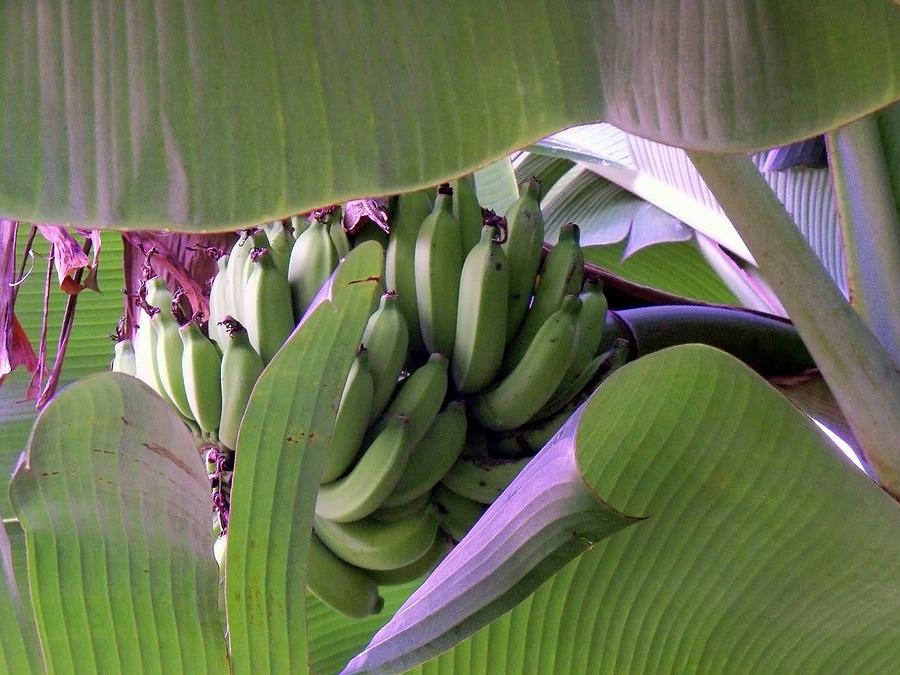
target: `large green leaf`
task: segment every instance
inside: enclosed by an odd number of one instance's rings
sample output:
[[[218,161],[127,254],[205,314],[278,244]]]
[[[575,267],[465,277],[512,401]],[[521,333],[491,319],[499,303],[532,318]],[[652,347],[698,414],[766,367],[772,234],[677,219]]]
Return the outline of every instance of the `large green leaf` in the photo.
[[[370,241],[352,250],[336,272],[331,287],[331,300],[324,300],[299,326],[263,372],[255,386],[242,422],[237,444],[228,539],[226,601],[233,668],[235,672],[301,672],[307,669],[310,656],[307,636],[306,575],[309,541],[319,478],[345,380],[370,315],[376,305],[381,290],[380,277],[384,254],[379,244]]]
[[[655,140],[705,150],[757,150],[815,134],[888,104],[898,96],[900,10],[889,0],[743,1],[722,3],[675,0],[654,3],[522,1],[518,2],[409,0],[375,3],[340,0],[136,2],[53,0],[40,3],[11,2],[2,4],[0,71],[0,146],[8,160],[0,177],[0,212],[18,219],[138,228],[215,228],[260,222],[357,196],[388,193],[428,185],[462,173],[564,127],[600,119]]]
[[[139,380],[121,374],[101,373],[83,379],[61,391],[37,417],[24,462],[16,469],[9,496],[26,533],[29,579],[43,654],[49,672],[226,672],[227,668],[224,628],[215,605],[218,577],[212,551],[208,479],[189,432],[168,405]]]
[[[731,357],[710,347],[687,344],[642,358],[614,374],[591,399],[578,427],[576,457],[585,482],[615,510],[648,516],[645,521],[603,540],[561,570],[519,606],[415,672],[448,673],[767,672],[892,672],[900,659],[900,625],[893,619],[900,611],[900,512],[898,505],[836,453],[819,429],[764,381]],[[411,638],[428,626],[389,623],[385,630],[403,630]]]

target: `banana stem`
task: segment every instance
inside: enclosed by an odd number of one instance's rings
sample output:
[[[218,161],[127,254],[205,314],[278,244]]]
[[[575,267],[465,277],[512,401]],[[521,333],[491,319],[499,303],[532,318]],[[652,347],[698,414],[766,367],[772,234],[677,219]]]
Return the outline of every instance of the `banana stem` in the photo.
[[[900,378],[888,353],[838,290],[780,202],[748,157],[717,155],[689,150],[688,155],[751,251],[760,269],[785,307],[835,396],[875,472],[882,487],[896,498],[900,498]]]

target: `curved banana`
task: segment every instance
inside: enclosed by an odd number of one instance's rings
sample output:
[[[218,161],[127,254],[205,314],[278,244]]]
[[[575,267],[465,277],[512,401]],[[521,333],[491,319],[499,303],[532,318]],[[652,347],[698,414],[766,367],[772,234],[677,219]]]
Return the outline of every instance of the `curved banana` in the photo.
[[[260,355],[264,364],[270,362],[294,329],[294,323],[291,290],[286,277],[277,266],[269,249],[257,248],[252,251],[248,262],[252,270],[244,291],[244,306],[245,326],[251,343]]]
[[[221,357],[215,344],[203,335],[197,323],[192,321],[178,328],[183,347],[182,356],[182,369],[186,397],[193,417],[199,425],[202,432],[208,435],[216,432],[219,427],[222,405],[221,376]]]
[[[379,420],[373,425],[372,434],[378,434],[383,430],[389,420],[397,416],[406,416],[409,420],[411,442],[413,446],[419,443],[440,410],[447,390],[448,380],[448,358],[441,354],[432,354],[427,362],[414,371],[401,385],[399,390]]]
[[[593,359],[597,355],[597,351],[602,339],[605,326],[608,304],[602,289],[602,284],[599,280],[589,279],[584,283],[584,289],[579,296],[582,301],[582,308],[576,326],[576,333],[572,364],[563,382],[575,379],[580,373]]]
[[[114,356],[111,367],[112,371],[134,376],[136,373],[136,360],[134,348],[132,341],[128,339],[124,339],[116,342],[114,346]]]
[[[474,174],[468,174],[450,183],[453,190],[453,214],[460,223],[462,251],[463,260],[478,243],[482,236],[482,211],[477,197]]]
[[[462,268],[460,227],[452,212],[452,189],[447,185],[442,185],[439,189],[433,210],[421,224],[416,242],[415,263],[416,293],[420,327],[424,344],[429,351],[450,355],[453,349],[456,327],[456,315],[459,296],[460,273]]]
[[[394,523],[385,523],[369,518],[349,523],[335,523],[317,516],[314,520],[314,529],[324,544],[336,555],[348,563],[369,570],[394,570],[410,564],[422,557],[432,546],[437,535],[438,521],[432,513],[427,513]]]
[[[573,377],[569,378],[569,373],[556,389],[551,397],[534,416],[533,420],[540,420],[552,415],[574,398],[595,378],[603,365],[608,359],[608,354],[603,354],[595,357],[592,361]]]
[[[439,519],[441,529],[457,542],[463,539],[468,532],[480,518],[487,509],[485,505],[457,494],[440,483],[435,489],[432,495],[432,503]]]
[[[320,485],[315,506],[316,515],[334,522],[345,523],[359,520],[368,516],[382,505],[399,481],[407,465],[411,450],[409,421],[401,416],[392,419],[367,448],[349,474],[331,483]]]
[[[293,246],[289,263],[288,278],[291,289],[294,320],[299,321],[323,284],[328,280],[338,263],[337,251],[331,238],[326,223],[316,218],[299,237]]]
[[[428,493],[444,476],[452,467],[465,446],[467,427],[467,417],[464,401],[456,400],[449,403],[437,416],[419,443],[412,450],[409,461],[401,477],[392,491],[382,505],[387,508],[400,506]]]
[[[492,381],[501,367],[506,341],[506,320],[509,286],[509,268],[504,251],[496,239],[499,230],[492,226],[484,226],[480,240],[467,256],[461,274],[455,339],[451,363],[451,373],[457,389],[461,394],[472,394],[481,390]]]
[[[330,551],[313,532],[312,533],[308,559],[306,584],[308,590],[324,603],[344,615],[355,618],[360,618],[379,613],[385,602],[379,594],[377,584],[371,576],[364,571],[345,562]]]
[[[163,312],[171,315],[173,298],[171,292],[169,291],[165,282],[161,276],[157,276],[150,279],[145,282],[146,298],[148,304],[159,309]]]
[[[332,435],[324,461],[320,483],[330,483],[341,477],[352,464],[360,449],[369,423],[374,387],[372,375],[369,366],[368,350],[361,347],[351,368],[343,390],[333,428]]]
[[[215,559],[219,567],[219,574],[220,578],[225,578],[226,572],[227,540],[227,533],[224,533],[217,537],[213,547],[213,551]]]
[[[141,307],[139,311],[137,329],[133,340],[135,355],[135,376],[144,382],[166,400],[168,399],[158,373],[156,354],[156,346],[157,342],[156,333],[152,324],[150,315]]]
[[[421,224],[431,211],[432,206],[431,197],[433,190],[421,190],[399,195],[393,202],[390,214],[390,233],[385,255],[385,278],[387,290],[393,290],[398,293],[400,306],[406,320],[410,336],[409,345],[412,351],[419,352],[424,349],[420,330],[416,290],[415,263],[416,241]]]
[[[371,514],[371,518],[379,521],[388,523],[401,521],[423,513],[429,509],[430,501],[430,490],[414,498],[408,502],[394,506],[389,506],[383,505]]]
[[[182,367],[183,347],[178,324],[171,312],[161,311],[152,316],[151,324],[154,328],[157,340],[156,348],[157,368],[161,382],[168,398],[185,419],[194,420],[186,393]]]
[[[269,250],[276,267],[280,270],[283,275],[287,275],[291,251],[295,240],[288,229],[288,226],[284,220],[276,220],[269,224],[266,228]]]
[[[379,586],[388,586],[404,584],[420,578],[431,572],[443,559],[450,551],[450,544],[443,536],[438,536],[429,550],[417,560],[403,567],[394,570],[374,571],[368,573]]]
[[[388,404],[395,389],[407,356],[408,338],[409,332],[395,292],[389,291],[382,295],[378,309],[369,318],[362,337],[362,343],[369,352],[369,363],[374,384],[374,393],[369,420],[375,420]]]
[[[243,277],[244,269],[254,245],[254,240],[251,231],[243,231],[231,249],[226,273],[227,277],[225,284],[228,289],[228,300],[225,314],[239,321],[243,321]]]
[[[297,214],[290,217],[290,222],[292,230],[292,235],[295,240],[299,238],[309,227],[311,223],[311,218],[303,214]]]
[[[253,388],[264,367],[261,359],[250,343],[247,333],[241,324],[230,317],[226,317],[225,324],[229,338],[222,356],[221,371],[222,411],[218,434],[221,443],[231,450],[235,449],[240,424],[248,401]]]
[[[507,240],[503,245],[510,267],[509,302],[507,316],[507,342],[511,340],[516,333],[529,305],[540,263],[544,232],[544,223],[540,208],[541,184],[534,176],[520,184],[520,196],[507,210],[505,214],[508,228]]]
[[[493,503],[527,464],[532,457],[516,459],[494,459],[461,457],[442,479],[441,483],[457,494],[486,505]]]
[[[544,263],[532,303],[518,331],[506,350],[501,371],[505,374],[511,372],[527,350],[535,336],[551,314],[560,308],[565,297],[573,293],[578,293],[582,285],[584,260],[579,241],[580,237],[578,225],[570,223],[561,228],[558,242],[549,253]]]
[[[335,247],[338,258],[342,259],[349,253],[351,246],[343,225],[342,211],[339,207],[337,210],[329,214],[326,221],[328,223],[329,235]]]
[[[473,416],[485,428],[496,431],[512,429],[528,422],[550,398],[562,379],[571,363],[575,326],[581,306],[581,299],[574,295],[566,296],[562,307],[550,316],[534,338],[525,354],[513,370],[495,385],[475,398],[471,408]]]
[[[225,317],[233,314],[230,304],[230,291],[228,285],[228,264],[230,257],[228,253],[217,259],[217,271],[212,281],[210,289],[208,327],[208,331],[210,338],[216,341],[220,349],[223,349],[227,338],[227,332],[221,324]]]

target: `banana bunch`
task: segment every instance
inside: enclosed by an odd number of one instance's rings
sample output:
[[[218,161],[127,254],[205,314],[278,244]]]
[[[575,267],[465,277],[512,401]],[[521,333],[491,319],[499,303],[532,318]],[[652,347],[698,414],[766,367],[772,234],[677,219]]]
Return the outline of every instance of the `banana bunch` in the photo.
[[[540,184],[533,178],[521,185],[521,196],[502,217],[480,208],[471,175],[437,188],[399,195],[390,201],[384,272],[386,292],[370,318],[342,393],[316,499],[307,585],[321,600],[349,616],[362,617],[382,609],[378,587],[417,579],[440,561],[597,384],[623,360],[623,345],[598,355],[607,308],[600,283],[586,280],[577,224],[562,226],[557,243],[542,260],[544,225],[540,209]],[[146,281],[135,337],[117,344],[113,369],[135,374],[168,400],[210,446],[206,456],[213,494],[218,552],[226,547],[231,471],[239,426],[256,379],[300,321],[342,257],[358,242],[344,232],[340,207],[246,231],[220,260],[210,288],[210,315],[205,334],[200,319],[179,323],[178,304],[158,277]]]

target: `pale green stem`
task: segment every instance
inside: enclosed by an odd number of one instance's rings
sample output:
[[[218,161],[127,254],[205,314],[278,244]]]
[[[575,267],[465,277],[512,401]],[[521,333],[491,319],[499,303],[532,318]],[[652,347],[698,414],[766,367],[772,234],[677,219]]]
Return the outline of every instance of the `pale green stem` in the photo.
[[[850,302],[892,357],[896,367],[900,368],[900,261],[900,220],[891,188],[884,149],[875,116],[868,116],[830,133],[826,136],[833,179],[839,208],[850,292]]]
[[[890,356],[836,287],[823,266],[792,221],[788,213],[748,157],[733,155],[719,155],[690,151],[689,156],[750,250],[763,274],[785,307],[846,416],[882,486],[895,497],[900,498],[900,377]]]

